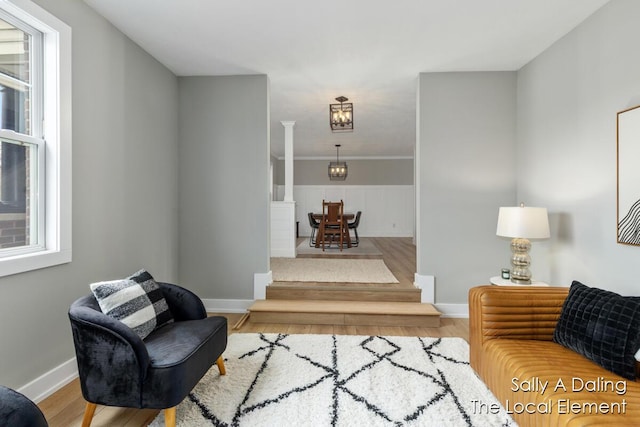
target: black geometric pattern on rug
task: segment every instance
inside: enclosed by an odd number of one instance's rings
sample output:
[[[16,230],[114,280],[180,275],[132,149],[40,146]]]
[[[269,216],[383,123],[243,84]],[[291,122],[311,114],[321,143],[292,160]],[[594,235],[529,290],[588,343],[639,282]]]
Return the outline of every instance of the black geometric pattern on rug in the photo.
[[[269,405],[275,405],[292,395],[306,391],[326,382],[332,382],[332,403],[331,426],[335,427],[339,420],[339,408],[342,396],[347,396],[387,423],[391,426],[403,426],[413,421],[419,420],[421,414],[431,406],[445,398],[450,398],[459,414],[461,422],[460,426],[476,427],[462,405],[448,381],[445,373],[437,369],[437,375],[395,362],[391,357],[402,349],[396,344],[383,336],[367,336],[361,341],[360,347],[372,355],[374,359],[361,365],[357,370],[343,378],[338,368],[337,343],[336,336],[332,335],[332,362],[331,366],[312,359],[305,355],[294,353],[297,358],[304,360],[312,366],[322,369],[326,374],[309,383],[294,387],[282,393],[275,395],[256,404],[247,404],[254,389],[263,374],[276,350],[290,352],[294,351],[283,341],[290,335],[284,334],[268,337],[263,334],[258,335],[264,344],[242,355],[239,359],[263,353],[264,357],[262,364],[241,402],[237,407],[232,422],[228,423],[218,419],[192,392],[188,397],[200,410],[203,417],[211,422],[212,426],[227,427],[239,426],[244,416]],[[350,383],[361,374],[374,368],[383,361],[387,362],[397,369],[422,376],[438,385],[438,391],[428,400],[417,406],[400,419],[395,419],[380,407],[350,388]],[[469,365],[468,361],[458,360],[439,352],[440,339],[414,337],[420,342],[425,355],[432,362],[441,359],[454,364]],[[503,427],[512,425],[509,421],[505,421]],[[385,348],[381,352],[380,347]]]

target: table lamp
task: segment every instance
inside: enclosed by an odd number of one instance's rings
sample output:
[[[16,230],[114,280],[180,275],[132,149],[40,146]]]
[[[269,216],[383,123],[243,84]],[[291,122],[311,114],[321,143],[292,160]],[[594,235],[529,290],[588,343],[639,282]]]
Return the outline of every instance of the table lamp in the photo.
[[[531,273],[529,269],[531,262],[529,252],[531,245],[529,239],[545,239],[550,237],[547,209],[538,207],[525,207],[522,202],[519,207],[500,207],[499,212],[496,235],[503,237],[508,237],[512,238],[511,245],[512,256],[511,261],[512,266],[511,281],[516,284],[531,284]]]

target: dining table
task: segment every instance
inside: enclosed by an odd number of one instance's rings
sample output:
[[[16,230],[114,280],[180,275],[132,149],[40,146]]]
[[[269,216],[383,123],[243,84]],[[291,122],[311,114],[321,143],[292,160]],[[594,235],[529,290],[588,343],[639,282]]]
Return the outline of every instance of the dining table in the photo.
[[[351,213],[343,213],[343,221],[342,225],[345,238],[346,248],[352,248],[351,241],[348,226],[348,221],[355,219],[355,214]],[[321,221],[323,216],[323,213],[313,213],[312,216],[314,220]],[[315,248],[319,248],[321,244],[321,240],[319,235],[317,239],[316,237]]]

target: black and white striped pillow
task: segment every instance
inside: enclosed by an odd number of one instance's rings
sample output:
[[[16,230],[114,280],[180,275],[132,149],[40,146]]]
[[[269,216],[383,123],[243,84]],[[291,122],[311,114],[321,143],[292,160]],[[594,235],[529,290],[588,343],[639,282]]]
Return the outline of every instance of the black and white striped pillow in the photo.
[[[124,323],[143,339],[149,335],[152,331],[167,323],[173,322],[173,318],[159,286],[148,272],[144,268],[126,279],[91,283],[90,287],[103,313]]]

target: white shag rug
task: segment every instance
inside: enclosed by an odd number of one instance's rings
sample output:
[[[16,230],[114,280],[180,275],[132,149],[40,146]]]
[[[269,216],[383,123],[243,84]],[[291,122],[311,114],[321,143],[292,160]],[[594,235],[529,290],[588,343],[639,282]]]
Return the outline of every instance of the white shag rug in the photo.
[[[227,374],[221,377],[215,365],[177,408],[177,426],[182,427],[207,426],[312,426],[316,427],[389,426],[475,426],[481,427],[517,426],[503,408],[497,413],[483,409],[499,402],[469,367],[468,344],[460,338],[394,337],[317,335],[250,334],[231,334],[224,356]],[[163,427],[164,417],[161,412],[150,426]]]
[[[398,281],[381,259],[338,259],[316,258],[271,258],[272,278],[274,282],[333,282],[356,283],[398,283]]]

